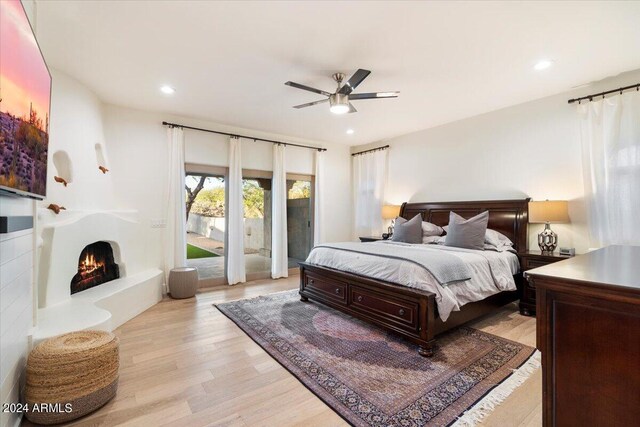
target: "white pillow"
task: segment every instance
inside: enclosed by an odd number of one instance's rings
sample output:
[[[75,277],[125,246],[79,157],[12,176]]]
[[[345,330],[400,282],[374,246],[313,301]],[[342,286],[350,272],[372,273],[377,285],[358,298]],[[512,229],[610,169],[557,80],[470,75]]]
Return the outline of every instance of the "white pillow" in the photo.
[[[444,238],[444,236],[424,236],[423,234],[422,243],[425,244],[438,244],[440,240]]]
[[[505,246],[513,246],[513,242],[507,237],[503,234],[495,230],[491,229],[487,229],[485,236],[485,243],[494,246],[498,247]]]
[[[426,221],[422,221],[422,229],[423,239],[426,237],[436,236],[440,236],[443,234],[444,230],[443,228],[432,223]]]

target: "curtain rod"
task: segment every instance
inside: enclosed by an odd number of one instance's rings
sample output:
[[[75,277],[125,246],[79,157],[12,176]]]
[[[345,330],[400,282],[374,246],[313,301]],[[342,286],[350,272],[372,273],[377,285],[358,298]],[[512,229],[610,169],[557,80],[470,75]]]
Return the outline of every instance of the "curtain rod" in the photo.
[[[354,156],[361,155],[366,153],[375,151],[388,149],[390,146],[388,145],[384,145],[386,146],[383,146],[371,149],[366,150],[359,152],[353,153],[350,155]]]
[[[633,89],[640,91],[640,83],[632,85],[599,93],[573,99],[569,99],[568,102],[570,104],[577,102],[579,103],[584,100],[593,101],[593,97],[594,98],[602,96],[604,99],[604,96],[610,94],[618,92],[622,93],[623,91]]]
[[[315,147],[311,146],[298,144],[279,141],[260,138],[241,135],[218,131],[195,127],[162,121],[162,125],[172,127],[179,127],[179,128],[195,130],[205,132],[218,134],[233,137],[251,139],[255,141],[260,141],[267,142],[275,144],[288,145],[303,148],[313,149],[321,152],[328,150],[325,148]]]

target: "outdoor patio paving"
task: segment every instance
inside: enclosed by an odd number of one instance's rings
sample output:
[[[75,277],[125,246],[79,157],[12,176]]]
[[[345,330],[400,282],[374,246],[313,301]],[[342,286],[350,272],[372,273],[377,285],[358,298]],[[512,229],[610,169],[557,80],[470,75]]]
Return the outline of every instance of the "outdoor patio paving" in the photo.
[[[219,278],[224,277],[224,256],[218,257],[193,259],[187,260],[187,265],[191,267],[196,267],[198,270],[199,279]],[[246,254],[245,257],[246,273],[249,274],[263,272],[269,272],[271,268],[271,259],[257,254]],[[298,264],[301,260],[289,258],[289,268],[297,268]]]

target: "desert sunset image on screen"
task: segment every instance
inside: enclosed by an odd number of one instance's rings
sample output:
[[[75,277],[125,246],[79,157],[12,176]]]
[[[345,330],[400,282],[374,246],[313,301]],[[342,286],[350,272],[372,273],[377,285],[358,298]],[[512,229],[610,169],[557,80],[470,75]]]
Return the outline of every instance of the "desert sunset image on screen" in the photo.
[[[0,5],[0,187],[38,196],[45,196],[46,178],[51,78],[23,8],[19,0],[1,0]]]

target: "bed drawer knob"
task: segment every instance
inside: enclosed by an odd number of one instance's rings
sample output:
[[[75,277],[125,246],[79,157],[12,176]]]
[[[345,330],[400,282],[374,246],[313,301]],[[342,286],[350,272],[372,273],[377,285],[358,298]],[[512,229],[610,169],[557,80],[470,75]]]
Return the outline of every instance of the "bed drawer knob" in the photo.
[[[400,316],[403,316],[405,314],[405,310],[404,309],[400,309],[398,313],[399,313]]]
[[[357,295],[357,300],[358,302],[362,302],[363,298],[363,296],[359,295],[358,297]]]
[[[336,288],[335,291],[336,294],[340,294],[341,292],[340,288]]]

